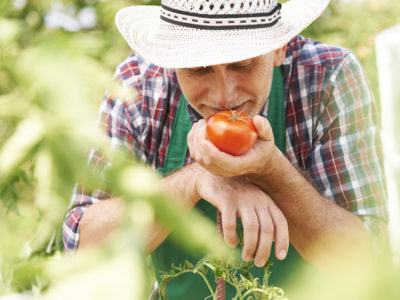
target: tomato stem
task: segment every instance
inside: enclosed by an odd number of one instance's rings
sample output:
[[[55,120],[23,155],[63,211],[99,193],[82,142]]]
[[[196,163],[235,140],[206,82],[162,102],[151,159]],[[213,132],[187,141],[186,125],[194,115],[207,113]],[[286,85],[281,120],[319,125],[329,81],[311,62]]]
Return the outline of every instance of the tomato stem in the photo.
[[[230,110],[232,116],[227,120],[231,120],[235,121],[238,120],[245,121],[247,118],[245,114],[245,116],[241,116],[243,113],[239,111],[234,110]]]

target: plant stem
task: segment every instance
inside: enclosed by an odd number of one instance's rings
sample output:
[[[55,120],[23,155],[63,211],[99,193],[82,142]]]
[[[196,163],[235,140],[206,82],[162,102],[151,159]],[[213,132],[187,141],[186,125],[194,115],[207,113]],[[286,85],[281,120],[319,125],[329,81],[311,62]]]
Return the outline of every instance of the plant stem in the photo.
[[[213,299],[215,299],[215,295],[216,295],[213,291],[209,283],[207,277],[206,279],[205,275],[200,272],[195,274],[199,274],[203,279],[211,293],[213,297]]]
[[[214,298],[215,298],[215,294],[208,281],[206,277],[200,272],[198,272],[194,273],[193,270],[183,270],[176,273],[174,277],[177,277],[185,273],[192,273],[197,274],[201,276],[203,280],[206,284],[213,297]]]

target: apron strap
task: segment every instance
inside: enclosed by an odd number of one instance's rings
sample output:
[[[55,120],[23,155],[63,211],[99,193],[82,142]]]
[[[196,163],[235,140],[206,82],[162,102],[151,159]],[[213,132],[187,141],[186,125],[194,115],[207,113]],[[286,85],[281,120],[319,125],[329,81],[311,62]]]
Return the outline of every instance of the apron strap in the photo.
[[[165,159],[163,168],[159,168],[158,171],[164,176],[178,168],[180,168],[184,166],[188,150],[187,141],[187,136],[192,126],[188,112],[186,107],[187,101],[183,93],[182,92],[179,102],[177,112],[172,129]]]
[[[180,168],[184,166],[188,150],[187,143],[187,136],[192,126],[187,109],[187,100],[182,92],[179,102],[177,112],[172,129],[169,143],[163,167],[157,170],[164,176],[178,168]],[[273,78],[268,104],[268,113],[267,118],[271,125],[273,131],[275,143],[282,153],[286,154],[285,116],[284,91],[282,72],[280,67],[274,67]]]
[[[280,67],[275,67],[273,74],[273,80],[271,85],[271,89],[268,102],[268,109],[267,118],[272,128],[274,136],[274,140],[275,144],[282,153],[286,155],[286,129],[284,92],[284,85],[283,80],[282,71]]]
[[[184,166],[188,151],[187,142],[187,136],[192,126],[187,108],[187,102],[182,92],[179,102],[171,133],[170,139],[164,164],[162,168],[158,168],[158,172],[164,176],[171,172]],[[286,138],[284,88],[282,72],[280,67],[275,67],[268,102],[268,111],[267,118],[271,125],[273,131],[275,143],[282,153],[286,154]],[[176,264],[184,261],[185,258],[192,259],[189,253],[185,253],[178,249],[174,243],[167,238],[152,254],[157,279],[160,280],[159,270],[169,271],[172,262]],[[274,251],[271,251],[271,255],[270,259],[274,264],[271,275],[269,279],[270,284],[280,286],[290,275],[293,271],[294,265],[303,261],[291,244],[285,261],[280,261],[275,258]],[[169,294],[177,299],[192,292],[199,296],[204,293],[203,288],[198,283],[194,283],[195,278],[192,277],[169,283]],[[200,200],[196,207],[202,211],[208,217],[215,222],[215,208],[206,201]],[[262,280],[263,276],[263,268],[254,268],[251,273]],[[227,296],[232,294],[233,291],[227,291]]]

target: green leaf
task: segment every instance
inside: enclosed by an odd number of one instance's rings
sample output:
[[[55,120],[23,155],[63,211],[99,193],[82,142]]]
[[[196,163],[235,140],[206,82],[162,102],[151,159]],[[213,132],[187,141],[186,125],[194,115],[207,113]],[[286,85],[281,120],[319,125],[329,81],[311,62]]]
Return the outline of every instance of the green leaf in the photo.
[[[243,284],[244,285],[246,289],[250,289],[252,286],[252,281],[251,281],[245,277],[241,274],[240,273],[241,284]]]
[[[207,257],[203,257],[197,262],[193,270],[193,273],[202,273],[203,275],[207,275],[208,271],[208,268],[205,267],[204,262],[205,261]]]
[[[40,259],[34,258],[26,261],[23,261],[15,267],[13,274],[12,285],[17,291],[23,291],[32,289],[32,286],[36,285],[37,286],[40,281],[40,286],[42,290],[49,285],[49,279],[45,278],[43,274],[43,261]]]
[[[225,280],[227,279],[225,278],[227,278],[225,269],[222,267],[217,267],[215,271],[215,277],[217,278],[221,278]]]
[[[204,261],[204,265],[206,266],[214,272],[215,272],[218,267],[218,264],[216,262],[212,261],[209,259],[208,259]]]
[[[193,264],[189,262],[189,261],[185,259],[185,263],[184,264],[187,268],[192,269],[193,269]]]
[[[20,123],[14,133],[5,143],[0,151],[0,175],[6,178],[10,176],[15,170],[27,157],[34,147],[38,144],[45,134],[45,126],[40,118],[31,116],[31,117],[24,120]]]
[[[205,270],[204,265],[204,263],[205,257],[204,257],[200,259],[196,264],[193,270],[193,273],[203,272],[204,268]]]
[[[18,215],[19,214],[17,202],[19,197],[19,193],[17,189],[15,187],[13,183],[4,183],[0,184],[0,199],[6,209]]]
[[[253,276],[251,272],[248,270],[244,270],[243,275],[245,278],[249,280],[253,280]]]

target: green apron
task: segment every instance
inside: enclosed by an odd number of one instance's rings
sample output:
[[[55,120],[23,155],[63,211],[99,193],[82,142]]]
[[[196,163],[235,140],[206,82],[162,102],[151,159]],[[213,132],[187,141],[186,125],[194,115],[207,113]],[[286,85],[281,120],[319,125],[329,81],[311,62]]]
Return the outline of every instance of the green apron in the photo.
[[[187,135],[192,126],[187,109],[187,102],[182,92],[176,117],[173,126],[164,166],[164,167],[157,170],[164,176],[176,169],[183,167],[186,159],[188,149],[187,144]],[[273,130],[275,143],[282,153],[286,153],[285,119],[284,96],[284,89],[281,69],[276,67],[274,70],[273,79],[268,104],[268,119]],[[203,299],[209,295],[209,291],[201,277],[196,274],[184,274],[169,282],[167,286],[167,295],[170,300],[192,300]],[[179,265],[184,263],[186,259],[195,265],[202,257],[196,257],[179,249],[168,237],[152,254],[152,258],[157,280],[161,281],[159,270],[168,272],[171,268],[171,264]],[[290,275],[298,264],[305,264],[295,249],[290,245],[286,259],[282,261],[275,259],[274,244],[271,250],[271,255],[269,259],[274,264],[270,269],[271,273],[268,284],[284,288],[288,283]],[[216,209],[210,204],[202,199],[196,206],[204,215],[214,222],[216,221]],[[255,267],[251,269],[252,274],[262,282],[263,275],[263,268],[257,268]],[[231,299],[235,294],[235,290],[228,284],[226,284],[226,299]],[[211,272],[208,272],[207,277],[214,290],[216,285],[215,280]]]

